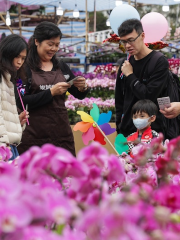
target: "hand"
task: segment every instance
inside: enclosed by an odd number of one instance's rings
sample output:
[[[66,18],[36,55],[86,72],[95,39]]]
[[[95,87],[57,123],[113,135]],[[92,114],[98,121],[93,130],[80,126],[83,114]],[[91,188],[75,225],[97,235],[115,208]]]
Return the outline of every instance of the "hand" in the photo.
[[[161,113],[167,118],[171,119],[177,117],[180,113],[180,102],[173,102],[172,104],[171,102],[171,107],[167,108],[163,109],[165,110],[160,110]]]
[[[133,73],[133,68],[129,61],[127,60],[126,59],[122,65],[121,70],[122,72],[126,77]]]
[[[78,77],[78,79],[73,82],[73,85],[79,89],[80,90],[84,90],[82,89],[86,88],[86,79],[83,77]]]
[[[21,126],[22,126],[26,123],[28,118],[29,118],[29,112],[28,111],[24,111],[20,113],[19,118]]]
[[[69,84],[65,82],[60,82],[56,84],[51,88],[50,89],[52,96],[59,95],[61,95],[65,93],[68,89],[69,88],[71,87],[70,84]]]

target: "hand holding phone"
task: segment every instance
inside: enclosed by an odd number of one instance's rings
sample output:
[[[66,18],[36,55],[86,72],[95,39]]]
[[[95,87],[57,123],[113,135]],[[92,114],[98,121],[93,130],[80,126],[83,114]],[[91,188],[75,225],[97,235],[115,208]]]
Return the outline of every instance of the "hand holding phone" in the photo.
[[[157,98],[158,104],[160,109],[163,110],[166,108],[169,108],[171,106],[170,99],[169,97],[164,97],[160,98]]]

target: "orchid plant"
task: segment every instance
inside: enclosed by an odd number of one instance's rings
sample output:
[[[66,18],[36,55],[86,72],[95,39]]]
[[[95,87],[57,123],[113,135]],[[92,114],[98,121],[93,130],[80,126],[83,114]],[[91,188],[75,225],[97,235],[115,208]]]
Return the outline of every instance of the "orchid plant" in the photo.
[[[113,115],[111,119],[111,121],[114,121],[115,119],[115,100],[113,99],[107,99],[103,101],[101,98],[96,98],[92,97],[88,98],[83,98],[85,99],[81,100],[75,98],[71,95],[68,95],[67,99],[65,103],[66,108],[67,108],[69,119],[72,125],[73,124],[79,121],[80,121],[80,117],[76,113],[78,110],[88,112],[92,109],[94,102],[99,108],[101,113],[102,112],[108,112],[109,110],[112,111]]]
[[[80,150],[76,157],[72,156],[67,150],[48,144],[41,147],[33,147],[23,154],[17,159],[9,164],[2,160],[0,164],[0,239],[7,240],[30,240],[35,239],[42,240],[87,240],[91,239],[96,240],[126,239],[139,240],[153,240],[157,239],[168,240],[175,240],[180,238],[180,137],[163,143],[163,136],[160,134],[159,138],[154,138],[150,144],[141,144],[133,148],[133,159],[127,153],[123,153],[119,156],[113,155],[109,155],[106,149],[101,146],[98,142],[94,142],[90,145]],[[0,151],[1,161],[4,153]]]

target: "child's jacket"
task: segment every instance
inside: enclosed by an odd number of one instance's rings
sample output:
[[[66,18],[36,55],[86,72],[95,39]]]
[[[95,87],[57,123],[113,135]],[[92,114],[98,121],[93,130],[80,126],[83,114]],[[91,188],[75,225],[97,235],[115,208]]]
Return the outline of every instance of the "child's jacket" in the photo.
[[[140,140],[143,143],[150,143],[152,139],[153,138],[157,137],[160,135],[157,132],[151,129],[151,126],[149,126],[143,133]],[[130,142],[132,142],[138,139],[138,129],[137,132],[133,133],[127,137],[127,141]],[[129,149],[130,150],[134,147],[136,146],[132,143],[128,143]]]

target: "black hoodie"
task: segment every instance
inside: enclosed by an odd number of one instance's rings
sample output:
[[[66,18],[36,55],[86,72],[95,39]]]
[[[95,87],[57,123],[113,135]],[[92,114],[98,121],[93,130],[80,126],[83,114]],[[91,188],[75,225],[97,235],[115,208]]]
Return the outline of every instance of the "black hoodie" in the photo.
[[[115,98],[116,116],[116,120],[117,132],[122,133],[125,137],[132,133],[136,131],[136,129],[134,125],[131,116],[131,111],[132,107],[138,100],[147,99],[151,100],[156,104],[158,108],[157,98],[167,96],[166,91],[167,93],[167,88],[169,65],[167,59],[163,56],[159,58],[156,65],[153,73],[148,77],[148,71],[151,57],[157,52],[153,51],[142,59],[136,61],[132,55],[129,60],[133,68],[133,73],[126,77],[120,78],[121,72],[121,66],[118,72],[116,81]],[[164,122],[163,120],[164,116],[159,112],[158,112],[156,120],[152,125],[152,129],[159,133],[160,132],[164,133],[165,129]]]

